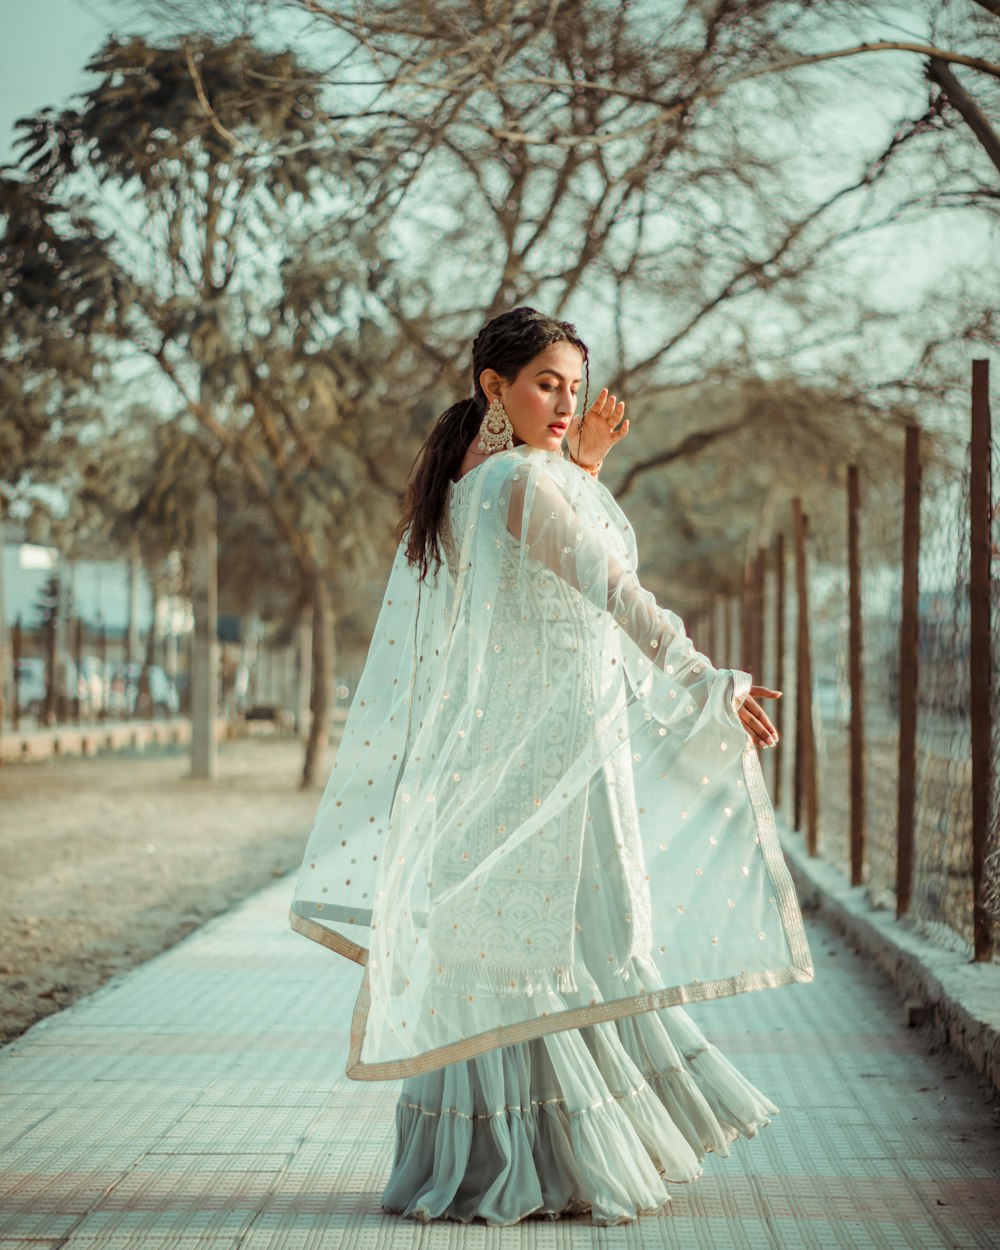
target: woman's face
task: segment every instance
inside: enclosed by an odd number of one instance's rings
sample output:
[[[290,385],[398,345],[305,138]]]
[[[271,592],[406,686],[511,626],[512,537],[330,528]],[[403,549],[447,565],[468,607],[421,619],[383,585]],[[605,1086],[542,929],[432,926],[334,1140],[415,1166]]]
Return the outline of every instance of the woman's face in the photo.
[[[513,382],[508,382],[491,369],[483,370],[480,380],[488,399],[500,398],[508,414],[514,430],[514,442],[545,450],[561,450],[562,441],[575,410],[577,393],[580,386],[583,361],[582,352],[570,342],[563,340],[551,345],[537,355],[522,368]]]

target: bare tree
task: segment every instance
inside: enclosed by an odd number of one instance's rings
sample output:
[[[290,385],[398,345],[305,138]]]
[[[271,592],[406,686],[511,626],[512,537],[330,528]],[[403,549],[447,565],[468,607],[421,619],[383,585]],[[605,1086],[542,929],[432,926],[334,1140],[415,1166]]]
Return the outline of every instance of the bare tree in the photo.
[[[970,219],[996,211],[997,195],[986,135],[996,105],[1000,65],[993,9],[968,3],[924,5],[902,28],[899,6],[867,0],[817,0],[805,6],[781,0],[691,0],[651,4],[598,0],[497,0],[485,5],[419,0],[281,0],[238,7],[171,0],[174,20],[252,27],[264,14],[291,13],[313,22],[298,42],[323,70],[325,114],[341,145],[364,160],[363,189],[339,220],[343,227],[397,240],[389,251],[375,247],[359,276],[367,299],[392,325],[430,387],[465,389],[463,346],[473,323],[514,303],[533,302],[566,317],[585,313],[610,388],[635,396],[651,416],[662,395],[729,377],[791,372],[822,350],[836,372],[838,349],[880,322],[880,313],[828,280],[857,241],[936,211]],[[842,113],[873,75],[895,77],[914,104],[911,111],[842,143],[833,169],[820,169]],[[624,468],[628,490],[647,471],[725,437],[736,417],[730,412],[715,431],[698,423]],[[913,400],[912,379],[894,389],[888,378],[858,377],[852,389],[878,386],[882,405]],[[762,318],[788,327],[779,345],[764,345],[757,330]],[[975,101],[958,109],[958,75]],[[919,362],[926,344],[917,336],[912,363]],[[940,73],[951,75],[952,93],[941,90]],[[969,128],[973,106],[984,125]],[[983,314],[993,295],[979,293]]]
[[[511,304],[530,301],[564,316],[583,314],[607,382],[620,393],[641,395],[622,462],[622,489],[645,488],[669,462],[701,484],[702,451],[711,447],[720,480],[760,450],[763,427],[783,447],[830,456],[883,423],[887,440],[915,403],[949,385],[925,367],[947,352],[913,321],[912,365],[887,374],[856,341],[889,341],[891,318],[839,284],[839,269],[854,242],[932,212],[951,213],[956,223],[996,212],[997,199],[991,151],[940,77],[950,73],[991,130],[997,86],[996,22],[991,5],[932,5],[911,17],[920,30],[899,30],[897,6],[850,0],[643,3],[614,0],[497,0],[485,5],[421,0],[314,0],[193,6],[149,4],[177,21],[216,22],[218,55],[194,38],[168,76],[174,92],[133,99],[130,113],[174,116],[180,99],[193,153],[206,143],[232,194],[242,171],[271,174],[285,161],[301,181],[258,217],[243,212],[244,234],[226,232],[232,205],[193,180],[179,218],[216,245],[210,284],[194,275],[177,295],[140,310],[157,332],[143,349],[176,387],[193,418],[240,464],[310,582],[310,569],[347,567],[369,541],[339,505],[360,480],[386,516],[426,419],[468,385],[464,347],[473,324]],[[910,91],[908,110],[840,145],[823,169],[839,115],[876,67]],[[285,11],[313,22],[298,44],[312,59],[250,64],[251,32],[262,13]],[[334,161],[326,228],[290,226],[312,189],[300,171]],[[290,140],[260,126],[256,119],[301,84],[311,115]],[[40,118],[33,153],[42,163],[73,147],[72,128]],[[975,309],[943,336],[981,333],[986,312]],[[116,178],[147,159],[132,139],[118,159]],[[254,265],[253,255],[276,256],[276,235],[294,241],[280,263]],[[694,542],[704,518],[692,505],[683,521]],[[662,504],[658,483],[642,500]]]
[[[367,463],[377,464],[367,428],[354,433],[348,345],[358,320],[328,312],[324,293],[348,282],[345,259],[319,223],[354,194],[358,176],[353,153],[338,147],[315,101],[319,81],[288,52],[266,53],[244,37],[222,45],[203,39],[163,45],[137,38],[107,44],[89,66],[101,79],[79,107],[39,113],[23,122],[24,148],[17,174],[4,183],[7,226],[0,259],[12,297],[31,314],[40,301],[57,337],[85,344],[89,358],[119,371],[142,362],[168,413],[179,409],[208,444],[235,464],[291,553],[312,605],[316,654],[313,712],[302,783],[313,783],[329,716],[334,622],[330,570],[341,563],[362,575],[391,532],[390,506]],[[49,376],[59,362],[30,356],[28,333],[20,333],[17,365],[23,377]],[[337,350],[323,350],[341,333]]]

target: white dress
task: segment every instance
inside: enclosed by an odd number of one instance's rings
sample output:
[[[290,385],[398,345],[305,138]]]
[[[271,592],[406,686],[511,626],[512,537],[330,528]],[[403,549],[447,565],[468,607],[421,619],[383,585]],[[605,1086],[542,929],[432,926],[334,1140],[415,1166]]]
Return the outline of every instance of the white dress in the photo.
[[[443,572],[421,584],[400,546],[362,677],[308,845],[290,913],[293,928],[365,966],[346,1069],[352,1079],[405,1079],[398,1115],[398,1149],[384,1204],[411,1215],[511,1222],[526,1215],[590,1208],[596,1221],[613,1223],[666,1201],[664,1179],[691,1180],[706,1150],[722,1152],[737,1134],[751,1135],[777,1110],[697,1030],[682,1004],[812,979],[812,962],[755,749],[736,713],[752,682],[747,672],[718,669],[690,643],[681,620],[640,586],[632,528],[606,488],[556,454],[522,446],[494,456],[451,487]]]
[[[594,1224],[617,1224],[662,1208],[670,1199],[667,1182],[688,1182],[700,1176],[706,1151],[728,1156],[728,1144],[739,1136],[752,1137],[779,1109],[710,1043],[682,1007],[675,1006],[504,1047],[404,1080],[396,1112],[396,1141],[393,1168],[383,1196],[385,1209],[423,1220],[442,1218],[510,1225],[530,1215],[554,1216],[589,1211]],[[585,850],[584,884],[614,891],[615,883],[597,833]],[[609,914],[592,904],[585,887],[587,948],[594,950],[594,976],[600,976],[601,925]]]

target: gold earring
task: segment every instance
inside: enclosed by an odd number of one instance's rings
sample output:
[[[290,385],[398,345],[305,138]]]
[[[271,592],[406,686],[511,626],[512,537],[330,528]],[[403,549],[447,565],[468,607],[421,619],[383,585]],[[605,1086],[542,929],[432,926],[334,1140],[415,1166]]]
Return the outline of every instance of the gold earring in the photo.
[[[500,399],[494,399],[488,406],[479,430],[478,450],[487,455],[513,448],[513,427]]]

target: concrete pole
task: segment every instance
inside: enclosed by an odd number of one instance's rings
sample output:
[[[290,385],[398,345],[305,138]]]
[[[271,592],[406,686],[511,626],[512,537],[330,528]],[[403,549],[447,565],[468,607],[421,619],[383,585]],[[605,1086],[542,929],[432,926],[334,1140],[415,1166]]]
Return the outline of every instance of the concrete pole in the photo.
[[[217,630],[217,502],[211,485],[206,481],[197,499],[194,516],[194,546],[192,598],[194,622],[191,682],[192,737],[191,742],[191,777],[214,780],[218,776],[216,736],[218,651]]]
[[[295,724],[297,736],[305,740],[309,736],[312,680],[312,610],[308,608],[302,612],[299,628],[298,663],[297,668],[298,683],[295,707]]]
[[[914,422],[905,426],[901,612],[899,654],[899,709],[897,793],[896,919],[908,913],[911,907],[916,847],[917,732],[919,665],[919,582],[922,462],[921,457],[921,427]]]
[[[992,961],[997,927],[989,905],[990,879],[990,796],[995,792],[993,783],[996,764],[992,756],[995,679],[992,656],[993,606],[991,563],[993,558],[991,523],[994,514],[991,494],[993,437],[989,395],[989,359],[981,358],[972,361],[971,460],[969,486],[970,510],[970,703],[972,819],[973,934],[975,962]]]

